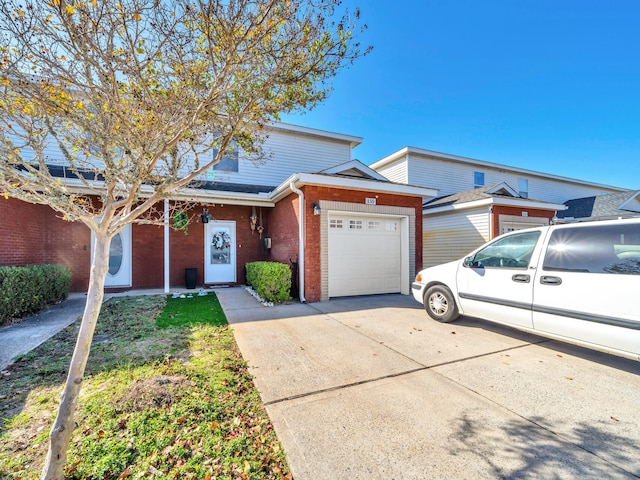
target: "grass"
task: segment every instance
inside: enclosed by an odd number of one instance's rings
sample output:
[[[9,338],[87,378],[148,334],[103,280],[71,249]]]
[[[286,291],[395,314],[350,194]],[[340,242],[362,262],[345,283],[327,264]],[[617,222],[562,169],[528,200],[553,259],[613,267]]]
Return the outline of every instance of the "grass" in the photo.
[[[290,473],[275,433],[214,295],[189,299],[154,297],[128,297],[112,299],[103,306],[87,370],[66,469],[67,479],[151,478],[156,479],[291,479]],[[10,366],[0,377],[0,478],[27,480],[38,478],[48,444],[48,433],[54,417],[78,328],[77,322]],[[181,324],[159,328],[155,321]]]
[[[168,297],[166,301],[166,305],[164,309],[157,319],[157,325],[162,328],[170,326],[183,326],[196,324],[223,325],[227,324],[225,315],[215,294],[211,295],[195,296],[191,298],[178,298]]]

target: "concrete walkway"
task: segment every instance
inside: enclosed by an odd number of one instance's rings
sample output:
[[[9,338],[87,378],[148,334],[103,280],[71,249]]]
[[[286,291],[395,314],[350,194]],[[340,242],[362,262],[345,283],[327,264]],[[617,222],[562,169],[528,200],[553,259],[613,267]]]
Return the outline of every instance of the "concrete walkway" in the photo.
[[[72,295],[67,299],[59,304],[51,306],[42,312],[13,325],[0,327],[0,371],[5,369],[16,357],[32,350],[75,321],[82,315],[86,299],[85,295]]]
[[[465,317],[449,325],[430,321],[421,307],[408,296],[392,295],[340,299],[309,305],[295,304],[265,308],[239,287],[216,291],[279,437],[296,480],[374,479],[589,478],[639,478],[640,470],[640,363],[545,339]]]
[[[71,293],[67,299],[59,304],[50,306],[41,312],[12,325],[0,327],[0,371],[4,370],[17,356],[27,353],[62,330],[82,316],[86,301],[86,294],[80,293]],[[166,295],[163,289],[154,289],[152,290],[132,290],[125,292],[104,294],[104,302],[111,297],[145,295]],[[172,292],[185,293],[191,293],[195,291],[182,288],[172,289]]]

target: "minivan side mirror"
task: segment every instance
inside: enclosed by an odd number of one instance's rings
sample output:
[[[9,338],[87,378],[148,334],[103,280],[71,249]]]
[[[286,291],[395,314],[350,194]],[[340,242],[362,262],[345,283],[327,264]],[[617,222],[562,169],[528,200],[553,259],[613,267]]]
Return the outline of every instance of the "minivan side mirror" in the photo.
[[[464,259],[463,264],[465,267],[470,268],[474,266],[474,258],[473,256],[469,256]]]

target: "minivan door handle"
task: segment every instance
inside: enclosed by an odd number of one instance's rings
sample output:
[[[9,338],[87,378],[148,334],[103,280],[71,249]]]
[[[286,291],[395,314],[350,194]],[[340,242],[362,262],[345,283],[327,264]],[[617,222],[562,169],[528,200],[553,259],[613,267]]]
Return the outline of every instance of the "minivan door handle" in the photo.
[[[546,285],[559,285],[562,283],[562,279],[560,277],[552,276],[542,276],[540,280],[540,283]]]
[[[512,281],[516,282],[525,283],[529,283],[530,281],[530,275],[526,274],[514,274],[512,277]]]

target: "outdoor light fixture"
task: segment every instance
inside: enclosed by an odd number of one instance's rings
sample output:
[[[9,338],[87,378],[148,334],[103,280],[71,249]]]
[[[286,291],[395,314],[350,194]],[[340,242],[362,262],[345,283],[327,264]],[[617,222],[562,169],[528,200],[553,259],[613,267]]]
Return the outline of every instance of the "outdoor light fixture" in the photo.
[[[321,214],[321,210],[319,204],[315,203],[313,203],[312,206],[313,210],[313,214],[317,216]]]
[[[200,216],[203,224],[205,224],[207,223],[213,218],[211,214],[209,213],[207,207],[203,208],[203,212]]]

